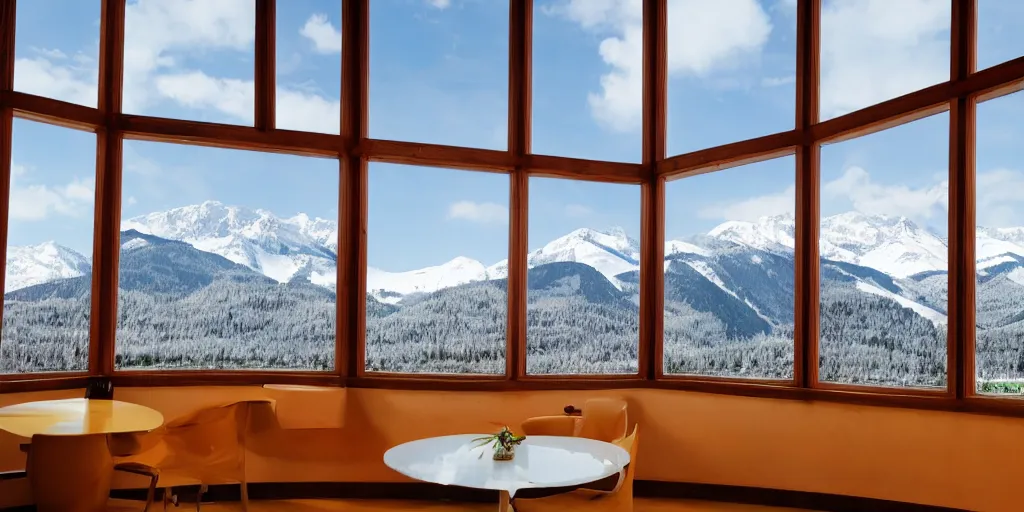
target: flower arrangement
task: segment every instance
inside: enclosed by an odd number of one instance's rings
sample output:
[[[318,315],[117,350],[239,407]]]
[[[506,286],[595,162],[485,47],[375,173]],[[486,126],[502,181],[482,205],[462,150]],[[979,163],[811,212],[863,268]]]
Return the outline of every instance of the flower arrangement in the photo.
[[[488,436],[475,439],[474,441],[481,443],[477,446],[482,446],[490,443],[494,451],[493,456],[494,460],[506,461],[514,458],[514,451],[516,446],[526,439],[526,436],[517,436],[510,430],[508,426],[504,426],[498,433]]]

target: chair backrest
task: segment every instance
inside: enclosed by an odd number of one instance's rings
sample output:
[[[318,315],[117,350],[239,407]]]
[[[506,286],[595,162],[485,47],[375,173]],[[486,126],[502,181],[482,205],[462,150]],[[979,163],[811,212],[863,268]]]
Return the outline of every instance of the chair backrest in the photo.
[[[586,401],[583,408],[581,421],[577,422],[574,436],[609,442],[613,442],[626,436],[628,425],[627,402],[621,399],[603,398],[594,398]]]
[[[637,453],[638,441],[637,439],[638,425],[635,425],[631,434],[613,443],[629,452],[630,457],[630,461],[626,468],[626,472],[620,483],[616,492],[616,498],[624,501],[628,500],[631,504],[633,497],[633,484],[637,459]]]
[[[33,435],[28,457],[27,468],[37,507],[72,512],[102,509],[107,499],[107,493],[91,492],[97,489],[109,489],[114,465],[105,434],[95,434],[75,436],[45,435]],[[46,478],[35,478],[35,474],[46,475]],[[67,464],[68,460],[74,460],[75,464]]]
[[[242,466],[244,458],[242,438],[244,434],[246,413],[249,404],[242,402],[217,407],[205,408],[167,424],[162,436],[172,460],[165,461],[166,466],[183,468],[209,474],[223,473],[226,477],[244,469]]]

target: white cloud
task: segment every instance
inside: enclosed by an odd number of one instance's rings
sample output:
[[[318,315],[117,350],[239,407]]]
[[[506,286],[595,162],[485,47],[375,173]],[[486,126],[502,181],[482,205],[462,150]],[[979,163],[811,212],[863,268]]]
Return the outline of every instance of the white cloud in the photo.
[[[944,215],[948,208],[948,180],[942,180],[931,185],[914,188],[903,185],[884,185],[873,181],[867,171],[857,166],[851,166],[846,169],[840,177],[822,185],[822,203],[832,199],[844,198],[849,200],[857,211],[873,214],[882,214],[894,216],[902,216],[919,221],[930,219],[937,214]]]
[[[92,214],[92,206],[94,199],[94,178],[81,179],[77,178],[64,185],[56,187],[25,182],[30,178],[28,168],[14,163],[11,170],[11,183],[9,215],[12,220],[33,221],[43,220],[55,214],[73,217],[80,217]]]
[[[574,217],[577,218],[590,216],[594,213],[592,209],[584,205],[576,204],[569,204],[565,206],[565,214],[570,217]]]
[[[1024,189],[1024,172],[1002,168],[998,168],[989,171],[977,174],[976,181],[976,210],[977,224],[986,227],[1001,227],[1020,226],[1024,225],[1024,204],[1020,191]]]
[[[213,109],[244,123],[253,123],[254,83],[248,80],[215,78],[198,71],[183,74],[165,75],[156,78],[156,89],[164,96],[172,99],[184,106],[194,108]],[[280,128],[328,133],[338,133],[340,124],[340,101],[327,99],[315,94],[279,87],[277,91],[276,122]]]
[[[866,170],[857,166],[850,166],[838,178],[822,184],[820,199],[822,206],[822,215],[829,215],[837,212],[829,211],[830,206],[849,202],[855,210],[870,214],[883,214],[893,216],[903,216],[919,222],[926,222],[931,219],[944,216],[948,210],[948,180],[939,179],[916,188],[903,185],[887,185],[874,182]],[[743,200],[719,203],[699,210],[698,215],[703,218],[713,219],[754,221],[761,217],[788,213],[793,214],[795,207],[795,185],[790,185],[785,190]],[[1017,173],[1010,180],[1006,175],[991,179],[1001,187],[1013,184],[1024,187],[1024,175]],[[982,208],[980,191],[987,175],[979,175],[979,216]],[[1014,201],[1014,194],[1004,193],[1000,200]]]
[[[440,9],[444,9],[448,8],[451,4],[451,0],[427,0],[428,4],[435,8]]]
[[[750,56],[758,56],[766,43],[772,28],[769,17],[757,0],[669,0],[668,70],[670,75],[691,75],[705,78],[717,71],[736,66],[739,61]],[[600,124],[617,131],[630,131],[639,127],[641,122],[643,73],[642,0],[570,0],[542,11],[565,17],[589,29],[605,35],[599,46],[599,54],[611,70],[600,78],[601,92],[588,94],[592,115]]]
[[[179,75],[188,71],[181,70],[180,53],[192,51],[207,52],[218,50],[250,50],[254,41],[255,11],[252,0],[220,0],[213,2],[206,0],[140,0],[127,6],[125,34],[125,74],[124,109],[129,112],[141,112],[160,100],[161,89],[151,85],[159,80],[154,75],[170,70]]]
[[[761,83],[762,87],[776,87],[790,84],[795,83],[796,75],[787,75],[789,76],[773,77],[766,77],[762,78]]]
[[[56,65],[45,56],[35,58],[18,58],[15,62],[15,89],[29,93],[87,106],[96,107],[98,100],[97,77],[97,71],[94,66],[88,67]]]
[[[821,118],[831,118],[949,79],[949,46],[950,0],[833,0],[825,2],[822,8],[821,51]]]
[[[784,214],[793,214],[795,209],[795,185],[791,185],[781,192],[756,197],[740,201],[715,204],[701,209],[697,212],[699,217],[707,219],[717,219],[747,221],[755,221],[764,216],[772,216]]]
[[[509,214],[506,206],[495,203],[488,202],[458,201],[450,205],[448,211],[447,219],[457,219],[475,222],[483,224],[496,223],[507,223]]]
[[[313,14],[306,22],[304,26],[300,29],[300,34],[310,40],[314,44],[314,48],[320,53],[340,53],[342,48],[342,35],[339,30],[333,26],[324,14]]]
[[[33,48],[34,51],[48,58],[53,59],[66,59],[67,55],[62,51],[58,49]]]

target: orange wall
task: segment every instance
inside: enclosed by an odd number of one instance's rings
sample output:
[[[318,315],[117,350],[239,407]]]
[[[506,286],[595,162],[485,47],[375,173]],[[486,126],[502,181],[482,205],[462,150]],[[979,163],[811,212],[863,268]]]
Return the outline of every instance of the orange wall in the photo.
[[[1024,451],[1019,440],[1024,438],[1024,419],[813,402],[789,401],[658,390],[487,392],[450,392],[350,389],[324,396],[335,407],[342,400],[343,428],[324,430],[283,430],[272,425],[250,435],[247,474],[250,481],[404,481],[382,464],[382,453],[389,447],[409,440],[441,434],[494,431],[497,421],[516,425],[529,416],[559,413],[565,404],[580,405],[589,395],[622,396],[630,401],[630,417],[641,425],[637,472],[638,479],[715,483],[843,494],[988,511],[1020,510],[1018,466]],[[169,419],[225,398],[264,396],[265,390],[255,387],[184,387],[176,388],[120,388],[115,398],[155,407]],[[0,471],[23,468],[24,456],[17,449],[19,438],[0,432]],[[0,395],[0,405],[23,401],[83,395],[79,391]],[[23,501],[24,490],[11,483],[0,485],[0,507]],[[301,414],[281,404],[282,414]]]

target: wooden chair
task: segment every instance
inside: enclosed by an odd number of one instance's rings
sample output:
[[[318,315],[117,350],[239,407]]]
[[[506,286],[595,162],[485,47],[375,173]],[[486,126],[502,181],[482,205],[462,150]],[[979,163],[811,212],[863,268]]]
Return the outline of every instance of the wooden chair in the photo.
[[[633,486],[637,449],[637,425],[631,434],[613,442],[630,453],[630,462],[619,475],[613,488],[606,490],[582,488],[561,494],[532,499],[521,497],[518,493],[511,505],[516,512],[563,512],[568,511],[633,512]]]
[[[100,510],[126,510],[120,506],[113,509],[107,507],[111,479],[113,471],[121,471],[150,477],[150,483],[143,512],[147,512],[154,499],[155,491],[160,474],[158,469],[144,464],[136,463],[114,464],[106,434],[92,434],[81,436],[34,435],[30,445],[23,445],[23,450],[28,453],[26,472],[38,508],[70,512]],[[89,471],[70,470],[65,462],[70,458],[89,461],[92,465]],[[47,474],[47,479],[32,478],[37,474]]]
[[[164,489],[164,509],[171,502],[177,503],[177,497],[173,492],[174,487],[199,484],[199,492],[196,499],[196,511],[201,510],[202,495],[210,485],[223,484],[239,484],[241,488],[241,498],[243,510],[248,510],[248,493],[245,471],[245,433],[249,422],[250,410],[253,403],[270,402],[266,400],[234,402],[202,409],[179,419],[170,422],[155,431],[137,436],[133,441],[136,446],[126,451],[135,452],[120,459],[126,462],[139,462],[159,469],[161,473],[161,485]]]
[[[531,418],[522,423],[522,431],[527,435],[548,435],[582,437],[610,442],[626,437],[628,423],[628,405],[625,400],[609,398],[592,398],[585,402],[582,411],[570,406],[565,407],[565,415],[557,416],[544,416]]]

